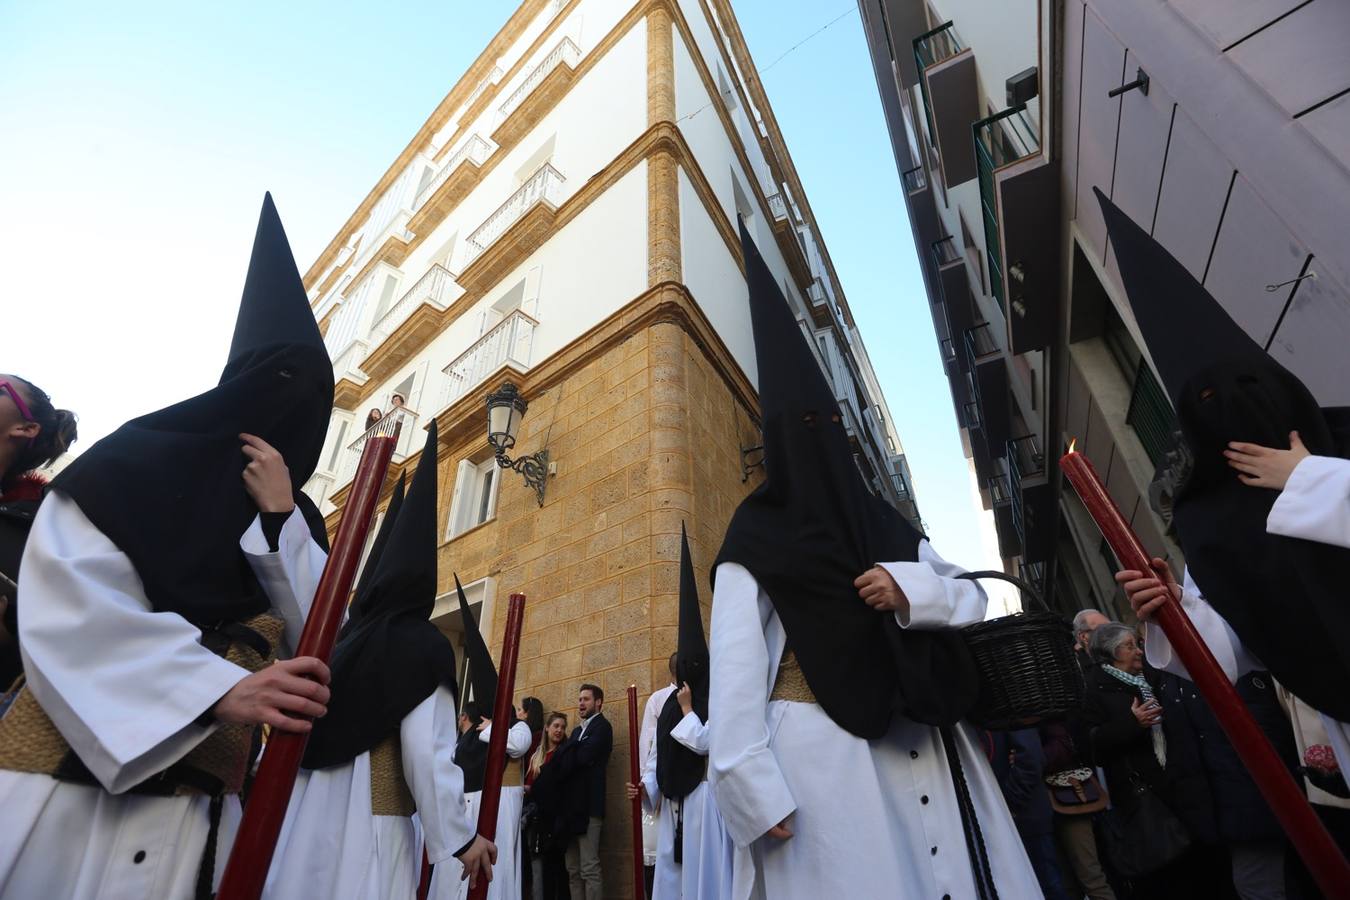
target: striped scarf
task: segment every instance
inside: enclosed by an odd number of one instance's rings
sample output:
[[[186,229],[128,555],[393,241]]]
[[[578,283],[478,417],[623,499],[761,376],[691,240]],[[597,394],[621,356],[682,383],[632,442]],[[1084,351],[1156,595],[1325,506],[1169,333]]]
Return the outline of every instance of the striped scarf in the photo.
[[[1142,675],[1133,675],[1125,672],[1109,664],[1103,664],[1100,668],[1115,678],[1135,688],[1145,702],[1156,701],[1150,686]],[[1160,766],[1166,766],[1166,742],[1160,722],[1151,726],[1150,730],[1154,755]]]

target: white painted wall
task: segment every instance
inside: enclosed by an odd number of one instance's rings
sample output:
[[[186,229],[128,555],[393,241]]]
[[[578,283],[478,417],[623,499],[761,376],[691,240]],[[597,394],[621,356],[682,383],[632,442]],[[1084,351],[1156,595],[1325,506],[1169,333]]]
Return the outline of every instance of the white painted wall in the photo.
[[[963,45],[974,49],[976,68],[982,92],[987,99],[981,103],[981,114],[987,114],[987,104],[991,102],[996,112],[1006,107],[1006,79],[1030,66],[1039,66],[1039,0],[1002,0],[992,3],[987,0],[931,0],[930,4],[943,21],[950,19]],[[1036,122],[1040,111],[1040,97],[1028,103],[1028,115]]]

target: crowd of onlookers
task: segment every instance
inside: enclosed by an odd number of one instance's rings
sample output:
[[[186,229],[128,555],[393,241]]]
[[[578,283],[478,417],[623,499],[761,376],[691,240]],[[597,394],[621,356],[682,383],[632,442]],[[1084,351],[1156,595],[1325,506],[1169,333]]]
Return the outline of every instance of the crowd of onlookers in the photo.
[[[1134,898],[1299,898],[1320,896],[1270,809],[1202,696],[1190,680],[1152,668],[1145,660],[1142,632],[1089,608],[1074,617],[1075,656],[1084,676],[1087,697],[1080,713],[1019,731],[988,734],[986,749],[1047,900]],[[1343,838],[1350,812],[1343,779],[1305,730],[1318,721],[1264,672],[1253,672],[1237,680],[1237,692],[1292,772],[1306,779],[1310,799],[1333,833]],[[1319,759],[1324,768],[1303,763]]]

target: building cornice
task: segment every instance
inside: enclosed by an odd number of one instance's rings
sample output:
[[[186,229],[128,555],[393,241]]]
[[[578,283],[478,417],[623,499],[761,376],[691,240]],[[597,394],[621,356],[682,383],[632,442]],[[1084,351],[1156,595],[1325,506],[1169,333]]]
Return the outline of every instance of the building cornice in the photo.
[[[548,0],[525,0],[518,8],[437,106],[408,144],[339,230],[307,271],[303,279],[307,289],[313,286],[319,275],[328,268],[347,239],[366,219],[375,205],[403,170],[415,157],[493,68],[496,59],[518,40],[528,25],[543,9]]]

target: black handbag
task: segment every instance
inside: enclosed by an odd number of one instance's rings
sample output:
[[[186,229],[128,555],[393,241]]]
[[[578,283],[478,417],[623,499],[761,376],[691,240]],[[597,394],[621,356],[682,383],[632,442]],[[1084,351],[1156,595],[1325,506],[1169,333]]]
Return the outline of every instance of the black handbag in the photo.
[[[1147,783],[1132,771],[1130,777],[1131,789],[1127,804],[1114,806],[1104,818],[1103,826],[1109,859],[1116,870],[1125,877],[1138,877],[1159,870],[1182,856],[1192,845],[1192,837],[1185,825]]]

